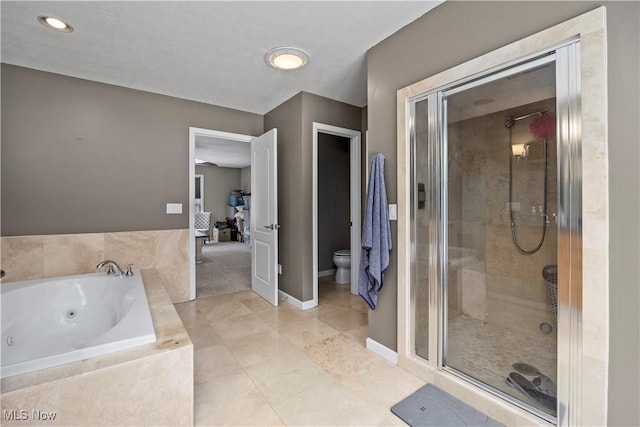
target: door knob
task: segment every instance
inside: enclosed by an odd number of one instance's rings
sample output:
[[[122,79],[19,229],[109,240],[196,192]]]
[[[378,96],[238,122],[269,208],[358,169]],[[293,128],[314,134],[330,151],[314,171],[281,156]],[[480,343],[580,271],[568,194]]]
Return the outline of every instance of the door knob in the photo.
[[[270,229],[272,230],[281,228],[280,227],[280,225],[276,224],[271,224],[269,225],[265,225],[264,228]]]

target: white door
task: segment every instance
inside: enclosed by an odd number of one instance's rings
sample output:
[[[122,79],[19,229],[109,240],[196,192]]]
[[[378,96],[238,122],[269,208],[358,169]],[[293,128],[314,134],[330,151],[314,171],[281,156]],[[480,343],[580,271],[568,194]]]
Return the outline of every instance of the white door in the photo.
[[[278,248],[277,199],[277,129],[273,129],[261,136],[254,139],[251,144],[251,190],[252,194],[250,227],[252,251],[252,289],[274,306],[278,306]]]

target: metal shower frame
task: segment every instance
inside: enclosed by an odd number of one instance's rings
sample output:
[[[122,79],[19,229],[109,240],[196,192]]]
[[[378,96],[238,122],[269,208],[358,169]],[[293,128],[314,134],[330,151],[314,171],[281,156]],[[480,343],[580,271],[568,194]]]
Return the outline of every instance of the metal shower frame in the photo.
[[[497,396],[546,420],[563,426],[581,425],[581,357],[582,331],[581,327],[582,305],[581,299],[582,287],[582,206],[580,44],[579,39],[573,39],[533,55],[518,59],[499,68],[486,71],[407,99],[407,133],[411,154],[410,188],[411,194],[410,224],[411,244],[410,277],[411,311],[415,314],[416,293],[413,288],[417,282],[416,237],[416,224],[418,197],[414,154],[416,141],[415,128],[415,103],[426,100],[428,107],[428,175],[429,185],[427,198],[429,213],[429,290],[428,365],[447,372],[490,394]],[[446,365],[447,307],[447,233],[447,137],[446,96],[555,61],[556,65],[556,97],[558,168],[558,237],[559,269],[557,369],[558,395],[557,418],[524,402],[512,397]],[[415,355],[415,323],[411,320],[411,353]]]

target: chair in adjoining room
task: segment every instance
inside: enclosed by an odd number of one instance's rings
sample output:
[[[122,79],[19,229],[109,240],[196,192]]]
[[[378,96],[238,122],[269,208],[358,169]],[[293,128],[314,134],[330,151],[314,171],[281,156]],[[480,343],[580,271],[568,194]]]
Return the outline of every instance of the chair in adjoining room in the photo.
[[[211,212],[199,212],[195,213],[194,222],[194,226],[195,230],[204,234],[207,236],[207,241],[210,241],[212,233]]]

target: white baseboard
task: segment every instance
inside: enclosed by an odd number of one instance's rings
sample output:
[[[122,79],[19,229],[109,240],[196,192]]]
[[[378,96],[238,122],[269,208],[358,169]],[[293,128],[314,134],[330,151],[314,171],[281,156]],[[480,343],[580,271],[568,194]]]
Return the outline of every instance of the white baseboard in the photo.
[[[305,301],[301,301],[296,298],[289,295],[281,290],[279,290],[279,296],[281,300],[284,300],[298,308],[302,310],[312,309],[318,305],[312,300]]]
[[[329,270],[319,271],[317,275],[319,277],[324,277],[328,276],[335,275],[336,271],[336,269],[331,269]]]
[[[366,343],[366,348],[371,351],[375,353],[394,364],[398,365],[398,356],[396,352],[368,337],[367,336]]]

